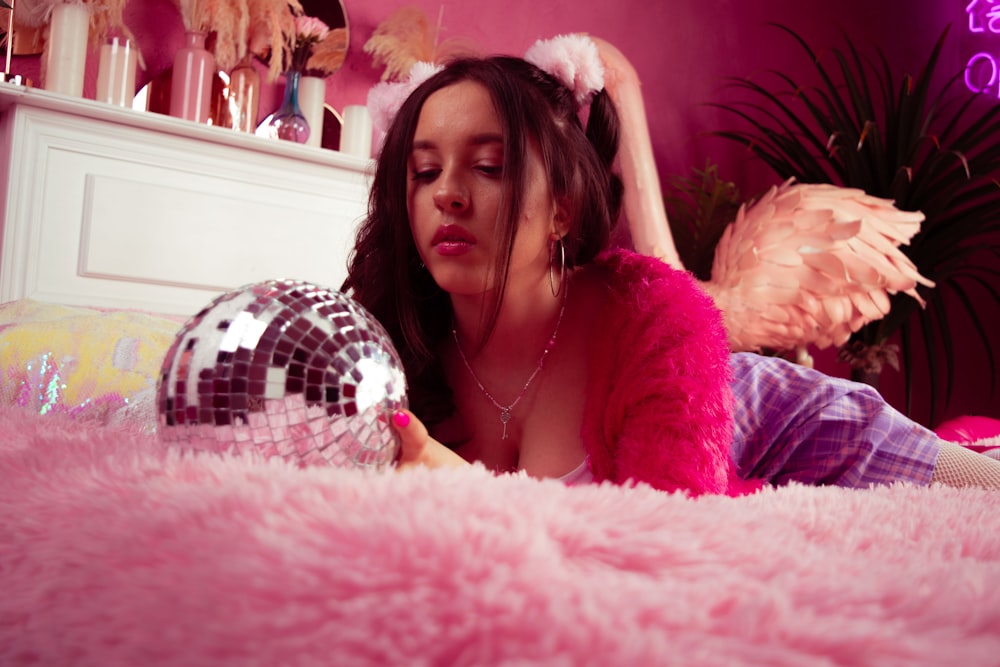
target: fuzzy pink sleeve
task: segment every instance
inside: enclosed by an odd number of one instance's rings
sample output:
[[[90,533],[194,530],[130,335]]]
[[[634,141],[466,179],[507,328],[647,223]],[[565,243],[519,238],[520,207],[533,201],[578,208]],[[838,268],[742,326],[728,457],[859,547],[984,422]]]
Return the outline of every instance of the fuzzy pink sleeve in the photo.
[[[728,345],[719,310],[689,274],[680,272],[655,259],[629,253],[616,253],[606,260],[617,277],[608,321],[600,323],[599,348],[587,396],[589,421],[583,432],[596,478],[618,482],[641,481],[666,491],[687,490],[693,494],[726,492],[731,471],[732,405]]]

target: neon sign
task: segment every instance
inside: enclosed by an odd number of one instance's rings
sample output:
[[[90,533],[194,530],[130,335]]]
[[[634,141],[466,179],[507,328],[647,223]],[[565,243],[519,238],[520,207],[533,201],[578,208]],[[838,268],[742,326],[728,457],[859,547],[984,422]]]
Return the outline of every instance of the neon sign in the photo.
[[[995,56],[983,50],[971,56],[966,65],[964,73],[964,80],[968,89],[975,93],[988,93],[1000,96],[1000,60]],[[965,6],[968,22],[968,32],[975,34],[989,34],[1000,35],[1000,0],[972,0]]]

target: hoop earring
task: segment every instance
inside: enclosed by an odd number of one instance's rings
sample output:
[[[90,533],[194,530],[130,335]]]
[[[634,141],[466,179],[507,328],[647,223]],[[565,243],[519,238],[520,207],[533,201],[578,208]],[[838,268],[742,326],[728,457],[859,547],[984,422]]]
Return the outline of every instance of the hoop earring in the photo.
[[[552,257],[550,255],[550,265],[548,274],[549,278],[550,288],[553,296],[558,296],[561,291],[565,273],[565,246],[561,237],[553,244],[553,255],[557,243],[559,250],[560,262],[559,283],[557,289],[554,277]]]

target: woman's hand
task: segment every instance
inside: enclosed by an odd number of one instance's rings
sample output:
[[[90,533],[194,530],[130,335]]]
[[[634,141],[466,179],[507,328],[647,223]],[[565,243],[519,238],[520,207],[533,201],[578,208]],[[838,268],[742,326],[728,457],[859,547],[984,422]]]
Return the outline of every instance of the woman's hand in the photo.
[[[397,465],[397,469],[402,470],[422,465],[430,468],[464,466],[469,464],[456,453],[431,437],[422,422],[411,412],[407,410],[399,410],[391,416],[391,424],[399,437],[401,445],[401,452]]]

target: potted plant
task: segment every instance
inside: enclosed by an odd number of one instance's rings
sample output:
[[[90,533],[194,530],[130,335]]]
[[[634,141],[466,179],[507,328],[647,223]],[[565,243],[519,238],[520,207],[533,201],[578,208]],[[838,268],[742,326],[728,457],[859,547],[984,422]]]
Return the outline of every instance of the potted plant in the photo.
[[[670,177],[665,184],[663,195],[667,217],[682,265],[701,281],[710,281],[715,250],[723,233],[736,217],[738,209],[743,202],[738,187],[732,182],[722,180],[717,164],[707,161],[703,169],[693,168],[690,174]]]
[[[834,62],[822,60],[803,38],[786,26],[772,24],[792,37],[813,64],[819,83],[810,86],[776,70],[767,71],[777,84],[773,87],[745,77],[728,80],[745,98],[733,103],[712,104],[745,120],[744,128],[714,133],[743,144],[783,179],[794,177],[801,183],[826,183],[862,189],[869,194],[893,200],[899,209],[923,212],[926,218],[920,232],[903,251],[922,274],[936,283],[935,290],[920,289],[927,309],[905,295],[895,295],[889,315],[862,327],[841,350],[841,358],[852,363],[852,377],[875,385],[883,363],[895,361],[891,337],[899,335],[906,388],[906,413],[912,410],[914,363],[925,363],[930,377],[931,424],[942,388],[946,406],[954,383],[956,348],[946,306],[963,310],[977,332],[986,371],[995,379],[997,366],[986,327],[1000,312],[1000,146],[1000,105],[959,88],[962,72],[938,82],[936,68],[949,30],[943,31],[918,74],[896,77],[883,52],[877,49],[875,59],[865,58],[845,35],[846,46],[828,51]]]

